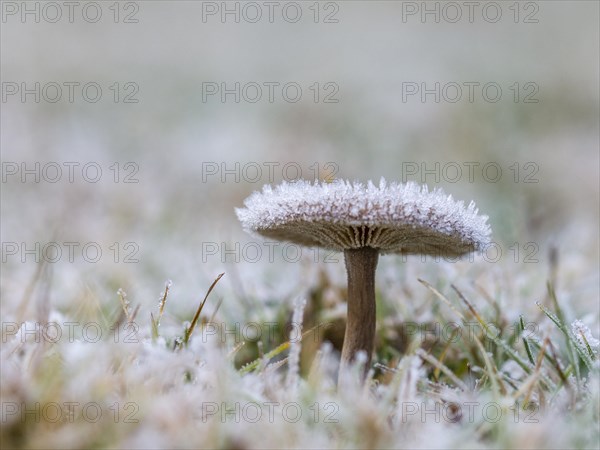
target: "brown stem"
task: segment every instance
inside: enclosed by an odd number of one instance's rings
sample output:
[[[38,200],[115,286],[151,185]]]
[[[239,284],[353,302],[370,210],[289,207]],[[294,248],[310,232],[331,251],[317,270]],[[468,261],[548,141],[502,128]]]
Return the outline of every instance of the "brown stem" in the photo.
[[[348,279],[347,320],[341,360],[342,369],[354,360],[357,352],[361,350],[365,351],[367,356],[363,378],[369,369],[374,342],[376,319],[375,284],[375,274],[379,253],[376,249],[369,247],[347,250],[344,253]]]

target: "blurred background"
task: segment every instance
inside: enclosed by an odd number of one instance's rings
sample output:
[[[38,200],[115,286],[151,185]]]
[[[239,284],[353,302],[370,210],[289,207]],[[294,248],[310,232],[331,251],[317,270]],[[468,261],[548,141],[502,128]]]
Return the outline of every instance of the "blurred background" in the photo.
[[[553,248],[558,254],[560,279],[570,287],[574,309],[593,311],[598,305],[599,129],[599,4],[587,1],[479,2],[474,11],[462,2],[392,2],[386,1],[274,2],[273,10],[263,2],[138,1],[76,6],[73,12],[61,2],[2,2],[1,41],[2,259],[1,290],[3,311],[10,310],[28,296],[39,266],[34,259],[46,260],[48,288],[38,295],[58,309],[91,302],[118,307],[115,291],[121,286],[145,313],[155,307],[166,280],[173,280],[171,312],[188,318],[216,275],[227,272],[218,289],[224,316],[235,317],[244,295],[276,301],[294,298],[318,279],[314,267],[325,267],[343,281],[343,264],[314,263],[312,252],[297,260],[262,247],[262,256],[242,250],[254,240],[242,231],[234,211],[250,193],[266,184],[299,178],[414,181],[442,188],[459,199],[473,200],[487,216],[503,256],[495,262],[476,260],[474,270],[496,275],[500,267],[517,274],[526,267],[543,293]],[[382,257],[380,278],[406,262]]]

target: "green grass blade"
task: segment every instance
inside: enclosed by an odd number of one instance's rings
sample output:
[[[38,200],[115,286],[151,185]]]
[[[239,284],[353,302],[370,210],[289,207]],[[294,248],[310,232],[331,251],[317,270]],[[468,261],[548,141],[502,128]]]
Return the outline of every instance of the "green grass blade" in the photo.
[[[527,338],[523,336],[522,339],[525,348],[529,361],[532,365],[535,364],[535,363],[531,349]],[[524,333],[525,329],[525,325],[522,314],[519,317],[519,322],[521,330],[521,333]]]
[[[558,317],[540,303],[536,302],[537,305],[552,322],[565,334],[568,346],[571,351],[573,346],[586,366],[587,366],[588,370],[592,370],[593,366],[593,362],[584,346],[582,345]],[[573,363],[578,380],[580,379],[579,364],[574,359]],[[575,358],[574,354],[572,357]]]

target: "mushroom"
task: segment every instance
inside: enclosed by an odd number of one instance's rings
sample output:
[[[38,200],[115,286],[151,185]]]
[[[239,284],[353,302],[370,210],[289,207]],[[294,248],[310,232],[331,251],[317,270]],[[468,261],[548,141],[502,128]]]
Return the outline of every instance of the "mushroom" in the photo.
[[[254,192],[244,202],[245,208],[236,208],[236,213],[244,229],[251,234],[310,247],[316,247],[343,252],[348,276],[347,320],[341,359],[342,368],[354,361],[358,352],[364,351],[367,357],[363,377],[368,370],[374,345],[376,322],[375,275],[379,254],[420,254],[456,257],[482,248],[489,242],[490,230],[486,216],[480,216],[473,201],[466,208],[462,201],[455,201],[438,188],[430,192],[427,185],[388,183],[382,178],[378,187],[370,181],[366,184],[339,180],[330,183],[299,180],[295,182],[284,182],[274,188],[269,185],[264,186],[261,192]]]

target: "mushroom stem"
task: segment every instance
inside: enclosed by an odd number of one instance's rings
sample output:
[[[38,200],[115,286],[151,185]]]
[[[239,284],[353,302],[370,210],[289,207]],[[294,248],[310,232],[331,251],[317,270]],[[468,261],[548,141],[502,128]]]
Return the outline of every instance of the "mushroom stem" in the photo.
[[[349,249],[344,252],[348,281],[347,320],[341,360],[341,368],[347,367],[355,358],[357,352],[363,350],[368,355],[363,375],[363,380],[368,371],[374,344],[376,317],[375,286],[375,273],[379,254],[378,250],[370,247],[363,247],[356,249]]]

